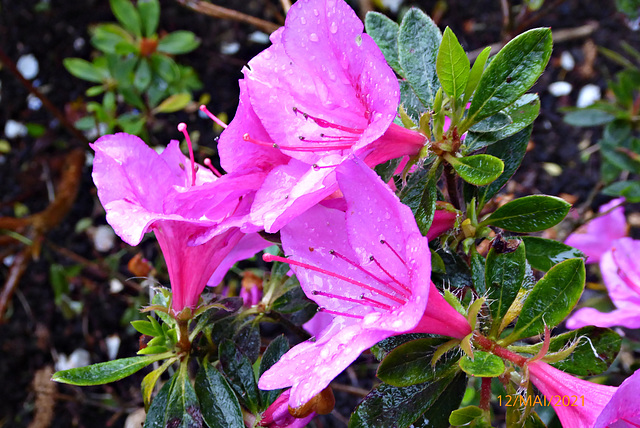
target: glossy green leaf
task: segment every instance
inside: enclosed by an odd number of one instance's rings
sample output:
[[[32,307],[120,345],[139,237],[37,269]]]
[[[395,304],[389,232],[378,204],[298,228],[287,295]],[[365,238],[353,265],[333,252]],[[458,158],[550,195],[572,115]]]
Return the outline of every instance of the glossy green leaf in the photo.
[[[106,23],[95,26],[92,31],[91,44],[99,50],[106,53],[115,53],[117,45],[124,42],[132,43],[134,39],[126,30],[117,24]]]
[[[468,120],[470,125],[495,114],[514,102],[530,88],[542,73],[550,57],[552,48],[551,30],[547,28],[540,28],[527,31],[510,41],[493,59],[480,79],[468,113]]]
[[[166,382],[152,401],[147,412],[143,428],[166,428],[165,418],[167,405],[169,396],[173,383],[173,378]]]
[[[109,0],[112,11],[119,22],[130,32],[139,37],[141,36],[141,22],[139,13],[131,1],[127,0]]]
[[[436,61],[436,69],[439,80],[445,93],[455,101],[464,93],[469,77],[470,69],[470,62],[464,50],[452,30],[448,26],[443,34]]]
[[[487,185],[495,180],[501,175],[504,170],[504,164],[502,160],[493,156],[484,154],[474,155],[459,158],[449,155],[444,158],[449,162],[460,177],[469,183],[478,186]]]
[[[492,247],[487,255],[485,273],[485,278],[487,289],[487,299],[491,314],[494,320],[494,325],[499,326],[502,319],[509,309],[516,297],[524,280],[526,268],[525,247],[520,241],[510,239],[509,244],[518,245],[515,251],[507,252],[500,252]]]
[[[484,295],[487,289],[485,279],[485,267],[486,261],[484,257],[478,253],[474,246],[472,247],[470,259],[470,263],[471,275],[474,289],[479,296]]]
[[[349,428],[370,428],[391,427],[404,428],[408,427],[424,413],[433,409],[440,413],[446,413],[444,420],[447,421],[451,410],[449,406],[452,402],[457,406],[456,400],[462,397],[466,382],[464,375],[454,373],[435,382],[421,384],[400,388],[385,384],[381,384],[369,393],[355,410],[348,424]],[[438,399],[446,394],[445,402]],[[456,395],[452,396],[454,391]]]
[[[466,106],[471,97],[475,91],[482,75],[484,71],[487,60],[491,51],[491,47],[485,47],[477,57],[470,71],[467,84],[464,93],[463,105]]]
[[[377,12],[368,12],[365,19],[365,27],[366,31],[374,40],[382,52],[387,62],[400,76],[405,76],[399,61],[398,46],[399,25],[385,15]]]
[[[552,337],[550,342],[549,353],[554,353],[565,349],[579,339],[578,344],[572,353],[566,359],[550,364],[562,371],[579,376],[591,376],[598,375],[606,371],[614,361],[620,350],[622,340],[620,336],[611,329],[588,326]],[[529,347],[528,353],[535,355],[542,348],[542,342]]]
[[[136,320],[131,322],[134,329],[142,334],[149,336],[156,336],[162,333],[158,331],[151,322],[143,320]]]
[[[151,69],[149,63],[146,59],[142,59],[139,63],[136,69],[134,79],[134,86],[138,91],[142,92],[148,87],[151,82],[152,77],[151,73]]]
[[[52,376],[52,380],[58,382],[81,386],[98,385],[109,383],[122,379],[136,372],[154,362],[171,356],[165,353],[160,355],[154,355],[124,358],[83,367],[59,371]]]
[[[271,367],[280,360],[280,359],[289,349],[289,345],[288,341],[284,335],[280,335],[273,340],[271,342],[264,352],[259,367],[259,377]],[[279,388],[275,390],[260,390],[262,406],[265,410],[279,396],[281,391]]]
[[[442,392],[438,397],[412,425],[415,428],[448,428],[449,424],[448,419],[452,412],[459,407],[465,393],[467,382],[467,378],[465,374],[460,372],[446,388]]]
[[[558,264],[548,271],[543,278],[538,281],[526,299],[513,331],[506,340],[511,341],[521,338],[534,336],[543,332],[545,326],[554,327],[564,320],[569,314],[578,301],[583,291],[585,283],[585,264],[583,258],[576,258],[567,260]]]
[[[173,59],[165,55],[155,53],[150,56],[152,68],[160,77],[168,83],[172,82],[179,77],[180,71],[178,66]]]
[[[254,413],[258,413],[260,406],[260,398],[251,363],[248,358],[239,351],[233,342],[227,339],[220,344],[219,351],[219,359],[224,373],[230,382],[237,395],[241,398],[248,409]]]
[[[201,367],[196,377],[195,384],[195,390],[201,406],[202,416],[208,427],[213,428],[245,428],[242,414],[242,410],[237,398],[232,389],[223,376],[212,364],[206,362]]]
[[[570,112],[564,116],[563,120],[567,123],[574,126],[583,127],[600,126],[611,122],[616,118],[613,115],[604,111],[591,108],[583,109]]]
[[[505,369],[504,361],[499,357],[490,353],[476,350],[474,353],[474,358],[473,360],[466,355],[461,358],[459,362],[460,368],[466,373],[472,376],[479,377],[496,377],[501,375],[504,373]]]
[[[167,360],[159,367],[146,375],[141,383],[141,391],[143,398],[143,402],[147,411],[151,402],[151,398],[156,384],[161,375],[168,369],[170,365],[176,361],[176,358],[172,358]]]
[[[412,8],[404,15],[399,31],[398,42],[399,62],[405,73],[407,81],[423,105],[430,107],[440,86],[436,72],[436,62],[437,54],[442,38],[440,31],[435,23],[428,16],[418,9]]]
[[[410,333],[390,337],[379,342],[371,348],[371,352],[378,361],[382,361],[393,350],[403,344],[408,342],[420,339],[432,339],[436,338],[442,340],[442,344],[447,340],[435,335],[420,333]]]
[[[525,236],[527,237],[521,237],[526,246],[526,257],[532,268],[542,271],[547,271],[557,264],[565,260],[573,258],[586,257],[581,251],[557,241],[538,237]]]
[[[467,406],[452,412],[449,418],[449,423],[453,426],[457,426],[466,425],[477,419],[481,417],[483,413],[482,409],[476,406]]]
[[[611,196],[622,196],[626,198],[627,202],[633,203],[640,202],[640,181],[620,181],[612,184],[604,188],[602,191],[603,194]]]
[[[424,170],[410,176],[406,186],[402,190],[400,197],[401,201],[410,207],[414,215],[419,228],[422,234],[426,236],[434,217],[436,205],[437,194],[436,179],[438,172],[431,172]]]
[[[178,111],[184,109],[188,105],[191,100],[191,94],[186,92],[172,95],[167,98],[159,105],[153,110],[157,113],[169,113]]]
[[[151,37],[156,31],[159,22],[160,12],[160,5],[158,0],[138,0],[137,5],[139,11],[144,37]]]
[[[445,266],[446,272],[442,274],[436,272],[432,272],[432,281],[438,286],[442,288],[448,288],[453,290],[468,287],[472,287],[473,283],[470,270],[467,262],[458,254],[450,249],[438,248],[436,252],[443,262]]]
[[[203,426],[203,419],[197,395],[189,377],[186,363],[182,362],[179,371],[174,375],[171,390],[168,398],[165,419],[165,423],[167,427],[176,428],[199,428]]]
[[[557,197],[542,195],[532,195],[514,200],[502,206],[492,213],[489,218],[483,221],[484,224],[488,224],[508,230],[522,233],[543,231],[559,223],[566,215],[570,209],[571,205],[562,199]]]
[[[102,71],[89,62],[79,58],[65,58],[62,63],[68,71],[74,76],[81,79],[96,83],[102,83],[104,79],[104,75]]]
[[[175,31],[160,39],[157,46],[157,51],[174,55],[187,53],[192,51],[198,47],[200,43],[193,32],[181,30],[179,31]]]
[[[513,123],[513,121],[509,115],[502,111],[497,113],[478,122],[471,127],[469,131],[476,133],[490,133],[498,131],[504,128]]]
[[[377,375],[382,381],[388,384],[399,387],[409,386],[421,383],[432,382],[450,373],[451,369],[451,365],[455,363],[457,355],[450,352],[440,359],[435,367],[432,367],[432,361],[436,348],[443,343],[443,340],[438,338],[414,339],[395,348],[383,359],[378,368]]]

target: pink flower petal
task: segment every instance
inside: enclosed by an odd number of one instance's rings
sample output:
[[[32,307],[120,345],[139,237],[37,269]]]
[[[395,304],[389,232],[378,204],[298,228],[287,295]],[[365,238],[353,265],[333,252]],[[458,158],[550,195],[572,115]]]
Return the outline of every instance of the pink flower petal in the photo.
[[[640,426],[640,402],[637,397],[640,397],[640,370],[637,370],[634,374],[625,380],[619,387],[598,417],[592,428],[627,428]]]

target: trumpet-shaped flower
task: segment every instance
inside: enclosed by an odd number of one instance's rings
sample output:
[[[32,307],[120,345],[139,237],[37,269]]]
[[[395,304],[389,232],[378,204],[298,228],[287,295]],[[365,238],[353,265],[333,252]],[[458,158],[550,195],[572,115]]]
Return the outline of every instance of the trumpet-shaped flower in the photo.
[[[95,152],[93,177],[109,223],[123,240],[131,245],[139,244],[145,232],[153,230],[165,257],[172,287],[172,309],[177,314],[186,307],[194,307],[207,282],[224,258],[233,252],[234,248],[246,235],[240,228],[246,221],[258,177],[264,174],[250,172],[240,175],[228,175],[218,178],[211,171],[199,166],[180,152],[178,142],[173,140],[160,155],[135,136],[122,133],[102,137],[91,145]],[[268,245],[265,240],[249,239],[254,253]]]
[[[537,360],[527,365],[530,379],[537,388],[554,408],[563,427],[572,428],[628,428],[640,426],[640,402],[637,397],[640,392],[640,370],[624,381],[620,387],[606,386],[579,379],[573,376],[555,368],[544,362]],[[562,397],[574,397],[578,397],[574,404],[568,406],[562,403]]]
[[[296,2],[289,10],[284,27],[271,35],[272,45],[250,61],[240,82],[240,103],[234,119],[223,133],[218,146],[222,165],[228,172],[250,167],[259,167],[270,173],[257,194],[251,216],[252,222],[274,233],[297,215],[333,193],[337,188],[334,169],[352,153],[364,158],[370,166],[398,157],[417,154],[426,141],[424,135],[392,124],[399,102],[399,86],[396,78],[373,39],[363,32],[363,25],[354,12],[343,0],[308,0]]]
[[[431,268],[428,239],[420,234],[412,213],[377,175],[360,160],[353,158],[339,166],[337,180],[346,201],[347,213],[318,205],[295,219],[280,231],[287,260],[267,255],[264,260],[282,260],[290,263],[308,297],[317,302],[322,312],[333,315],[333,321],[314,338],[295,346],[260,378],[259,388],[273,389],[291,386],[290,407],[298,408],[323,389],[363,351],[381,340],[394,335],[413,332],[432,333],[462,338],[471,332],[468,321],[447,303],[430,280]]]

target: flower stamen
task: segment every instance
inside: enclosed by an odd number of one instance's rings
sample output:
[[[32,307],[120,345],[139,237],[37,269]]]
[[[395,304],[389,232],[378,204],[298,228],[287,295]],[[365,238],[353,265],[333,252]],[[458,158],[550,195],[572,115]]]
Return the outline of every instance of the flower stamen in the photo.
[[[205,105],[200,105],[199,109],[204,113],[212,120],[217,124],[223,128],[226,129],[228,125],[226,124],[216,116],[211,113],[207,108]]]
[[[195,185],[196,177],[195,159],[191,140],[189,135],[187,131],[187,125],[184,123],[180,123],[177,128],[180,133],[181,131],[184,135],[188,145],[189,153],[191,164],[191,186]]]

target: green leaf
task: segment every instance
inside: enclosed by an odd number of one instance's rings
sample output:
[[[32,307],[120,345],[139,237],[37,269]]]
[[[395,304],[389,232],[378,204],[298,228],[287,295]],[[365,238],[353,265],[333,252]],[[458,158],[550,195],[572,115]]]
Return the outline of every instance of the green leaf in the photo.
[[[404,77],[404,73],[399,61],[398,46],[399,25],[385,15],[377,12],[368,12],[365,19],[365,27],[366,31],[374,40],[382,52],[387,62],[399,75]]]
[[[156,31],[159,22],[160,10],[160,5],[158,0],[138,0],[137,5],[139,11],[144,37],[151,37]]]
[[[62,63],[68,71],[74,76],[81,79],[96,83],[102,83],[104,79],[102,71],[89,62],[79,58],[65,58]]]
[[[552,48],[551,30],[547,28],[541,28],[528,31],[511,40],[493,59],[480,79],[479,83],[468,112],[468,121],[470,125],[495,114],[521,97],[535,82],[542,73],[550,57]]]
[[[384,182],[387,183],[393,176],[399,165],[402,158],[396,158],[385,162],[374,167],[374,169]]]
[[[352,428],[371,428],[390,427],[407,428],[425,412],[436,411],[447,422],[451,409],[451,404],[458,406],[457,400],[461,399],[466,385],[465,375],[454,373],[435,382],[421,384],[400,388],[385,384],[379,385],[366,396],[351,416],[348,426]],[[438,400],[444,396],[446,400]]]
[[[467,382],[467,378],[464,373],[459,373],[448,386],[444,389],[435,402],[428,406],[424,413],[412,424],[416,428],[449,428],[448,418],[452,412],[459,407],[465,393]]]
[[[180,75],[180,71],[178,66],[173,59],[165,55],[155,53],[150,56],[152,68],[166,83],[170,83],[174,81]]]
[[[513,122],[510,116],[503,112],[499,112],[475,124],[470,128],[470,132],[479,133],[492,133],[500,130],[511,124]]]
[[[437,171],[432,171],[422,170],[411,175],[408,180],[407,184],[402,190],[400,194],[400,199],[402,203],[410,207],[414,215],[421,233],[425,236],[430,228],[435,212],[437,196],[436,177],[439,175]]]
[[[407,80],[400,80],[399,83],[401,95],[401,99],[400,101],[408,116],[416,123],[418,123],[421,115],[431,108],[427,106],[418,98],[416,93]]]
[[[138,91],[143,92],[148,87],[151,82],[152,77],[151,70],[149,63],[144,57],[139,63],[135,72],[134,79],[134,86]]]
[[[546,274],[534,287],[525,301],[521,312],[513,331],[506,340],[511,341],[526,337],[530,337],[542,333],[545,326],[554,327],[565,319],[579,300],[585,285],[585,263],[581,257],[564,261],[551,268]]]
[[[604,188],[602,191],[603,194],[611,196],[624,196],[629,203],[633,203],[640,202],[640,181],[621,181],[612,184]]]
[[[237,395],[242,399],[249,410],[254,413],[258,413],[260,406],[260,398],[251,363],[247,357],[237,350],[236,345],[231,341],[226,339],[220,344],[219,351],[219,359],[224,373],[230,382]]]
[[[521,238],[526,246],[526,256],[527,260],[533,268],[542,271],[547,271],[557,264],[568,259],[574,258],[585,257],[582,252],[574,248],[554,240],[537,237],[526,236]]]
[[[457,426],[466,425],[477,419],[481,417],[483,413],[482,409],[476,406],[467,406],[452,412],[449,418],[449,423],[453,426]]]
[[[125,28],[139,38],[141,35],[141,22],[139,14],[133,3],[128,0],[110,0],[111,8],[116,18]]]
[[[191,94],[187,92],[172,95],[167,98],[159,105],[153,110],[157,113],[169,113],[178,111],[184,109],[188,105],[191,100]]]
[[[159,335],[162,331],[157,331],[152,323],[148,321],[142,320],[136,320],[131,322],[131,324],[135,330],[141,333],[141,334],[154,337]]]
[[[99,50],[106,53],[116,53],[116,46],[124,42],[133,43],[134,39],[127,31],[117,24],[105,23],[96,26],[92,31],[91,44]]]
[[[463,94],[469,78],[470,68],[470,62],[464,50],[452,30],[447,26],[443,34],[436,61],[436,69],[439,80],[445,93],[455,101]]]
[[[485,266],[486,262],[484,257],[478,253],[474,246],[471,251],[470,263],[471,273],[473,284],[474,289],[478,295],[483,296],[487,289],[485,279]]]
[[[235,333],[232,339],[239,351],[249,358],[252,363],[258,359],[260,352],[260,332],[258,323],[254,322],[252,318],[244,320],[243,325]]]
[[[451,155],[445,155],[445,158],[451,165],[461,178],[471,184],[479,186],[486,185],[497,179],[504,172],[504,163],[500,159],[490,155],[482,154],[458,158]]]
[[[510,240],[510,245],[514,241],[519,243],[515,251],[502,253],[497,251],[492,247],[487,255],[485,273],[485,280],[487,288],[489,308],[494,321],[494,326],[499,326],[502,319],[509,309],[516,297],[524,280],[526,268],[525,247],[521,241],[514,240]]]
[[[435,335],[420,333],[409,333],[407,334],[402,334],[384,339],[375,345],[370,349],[375,358],[379,361],[382,361],[389,353],[402,344],[415,340],[422,339],[431,339],[436,338],[442,340],[442,344],[447,341]]]
[[[143,379],[141,383],[141,390],[145,407],[148,411],[149,406],[151,402],[151,397],[155,386],[157,382],[160,377],[168,368],[172,364],[176,361],[176,358],[172,358],[167,360],[159,367],[146,375]]]
[[[166,428],[165,419],[166,410],[169,396],[173,383],[173,378],[166,382],[158,393],[154,398],[147,412],[145,422],[143,428]]]
[[[195,390],[201,406],[202,414],[205,423],[211,428],[244,428],[242,412],[238,399],[230,386],[222,375],[212,364],[205,362],[201,367],[196,377],[195,384]]]
[[[275,364],[289,349],[289,345],[288,341],[284,335],[280,335],[273,340],[266,349],[260,362],[258,375],[260,376]],[[264,410],[276,400],[282,390],[278,389],[276,390],[270,390],[266,391],[260,390],[262,406]]]
[[[584,109],[573,111],[565,115],[563,119],[566,123],[573,126],[582,127],[600,126],[612,122],[616,117],[607,112],[591,108]]]
[[[487,186],[477,189],[478,195],[479,206],[484,206],[485,202],[497,194],[513,175],[520,165],[526,153],[532,130],[532,126],[530,125],[523,130],[492,145],[487,148],[486,154],[494,156],[500,159],[504,162],[504,171],[498,178]]]
[[[60,371],[57,372],[52,376],[52,380],[57,382],[81,386],[98,385],[109,383],[125,378],[154,362],[165,358],[169,358],[170,354],[154,355],[124,358],[83,367]]]
[[[179,371],[174,375],[171,390],[168,397],[165,418],[166,427],[177,428],[201,428],[203,425],[203,417],[200,409],[200,405],[194,388],[190,381],[186,362],[182,362]]]
[[[496,377],[501,375],[504,373],[505,369],[504,361],[499,357],[490,353],[476,350],[474,353],[474,358],[473,360],[466,355],[461,358],[459,362],[460,368],[466,373],[472,376],[479,377]]]
[[[442,38],[440,31],[435,23],[428,16],[418,9],[412,7],[404,16],[400,27],[398,39],[399,62],[406,75],[407,81],[423,105],[430,107],[440,86],[436,72],[436,62],[437,54]]]
[[[377,373],[377,377],[387,384],[399,387],[409,386],[426,382],[432,382],[450,373],[452,364],[454,364],[456,355],[450,352],[440,359],[435,367],[432,367],[432,361],[436,348],[446,341],[439,338],[424,338],[410,341],[399,346],[394,349],[383,359],[378,368]]]
[[[463,105],[466,106],[472,95],[475,91],[481,77],[484,72],[485,65],[491,51],[491,47],[485,47],[477,57],[471,69],[466,87],[464,93]]]
[[[571,354],[566,359],[550,364],[562,371],[579,376],[594,376],[605,372],[614,361],[620,350],[622,340],[620,336],[611,329],[588,326],[552,337],[550,342],[549,353],[554,353],[563,350],[579,339],[579,343]],[[542,343],[531,346],[526,352],[535,355],[542,348]]]
[[[466,261],[455,252],[447,248],[438,248],[436,252],[444,263],[446,270],[445,274],[441,274],[436,272],[432,272],[432,281],[438,286],[442,288],[449,288],[453,290],[473,286],[473,282],[471,276],[471,272]]]
[[[160,39],[157,47],[157,51],[174,55],[187,53],[192,51],[198,47],[200,43],[193,32],[181,30],[171,33]]]
[[[500,207],[485,220],[482,223],[521,233],[543,231],[559,223],[566,215],[570,209],[571,205],[562,199],[557,197],[542,195],[532,195],[514,200]]]

